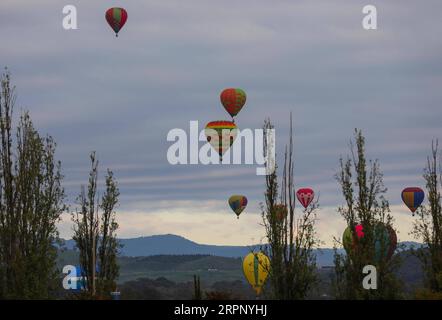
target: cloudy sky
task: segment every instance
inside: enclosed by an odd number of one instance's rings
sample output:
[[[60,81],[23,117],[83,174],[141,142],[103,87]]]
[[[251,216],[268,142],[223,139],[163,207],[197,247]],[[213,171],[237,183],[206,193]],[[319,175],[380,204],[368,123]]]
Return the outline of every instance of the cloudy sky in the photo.
[[[167,133],[174,128],[188,129],[190,120],[199,121],[201,128],[209,121],[229,118],[219,102],[219,92],[225,87],[242,87],[248,94],[247,104],[236,119],[239,128],[260,128],[265,118],[270,117],[276,127],[277,154],[281,154],[287,139],[290,111],[294,117],[296,187],[310,186],[320,193],[318,231],[326,246],[344,230],[343,220],[335,210],[343,201],[334,178],[340,155],[346,155],[354,127],[361,128],[366,136],[368,156],[380,160],[400,240],[409,240],[412,218],[401,203],[400,192],[404,186],[423,186],[422,171],[433,138],[442,138],[442,74],[441,1],[434,0],[422,2],[409,0],[373,1],[318,0],[276,1],[246,0],[241,1],[175,0],[76,1],[40,0],[37,5],[34,1],[2,0],[0,4],[0,65],[9,67],[18,93],[17,110],[28,109],[41,133],[50,133],[58,142],[57,155],[62,162],[69,202],[73,203],[81,185],[87,182],[89,151],[96,150],[102,169],[111,168],[119,182],[121,194],[119,211],[120,236],[127,237],[169,233],[178,234],[201,243],[243,245],[263,241],[263,229],[260,225],[259,203],[263,200],[264,178],[255,175],[256,166],[244,165],[223,166],[185,165],[171,166],[165,156],[171,143],[166,140]],[[117,39],[103,18],[106,8],[123,5],[128,12],[128,22]],[[246,194],[250,200],[246,212],[237,221],[225,201],[233,193]],[[361,25],[363,5],[376,4],[378,12],[378,30],[364,30]],[[78,11],[78,30],[64,30],[62,8],[68,4],[75,5]],[[63,237],[71,235],[69,219],[66,214],[60,228]]]

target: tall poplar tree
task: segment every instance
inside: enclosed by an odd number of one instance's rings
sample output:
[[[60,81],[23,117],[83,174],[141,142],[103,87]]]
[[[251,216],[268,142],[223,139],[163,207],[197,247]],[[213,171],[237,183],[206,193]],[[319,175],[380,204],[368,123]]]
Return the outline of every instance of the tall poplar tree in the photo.
[[[413,226],[413,235],[424,243],[425,247],[417,251],[417,255],[423,264],[425,275],[425,281],[426,287],[434,295],[438,294],[440,299],[442,296],[442,204],[441,200],[442,180],[442,160],[438,148],[438,141],[432,142],[431,154],[427,159],[427,163],[423,176],[425,181],[428,205],[421,205],[416,212],[416,219]]]
[[[72,219],[74,223],[74,239],[80,254],[80,262],[85,280],[85,291],[88,298],[97,299],[103,299],[110,298],[110,293],[116,290],[116,280],[119,274],[119,267],[117,263],[118,250],[120,246],[118,242],[116,232],[118,228],[115,209],[118,203],[119,190],[112,171],[108,170],[105,179],[106,190],[100,200],[97,192],[98,184],[98,161],[94,152],[90,154],[91,163],[91,167],[87,189],[83,185],[80,194],[77,199],[81,208],[72,214]]]
[[[66,208],[64,204],[64,191],[61,185],[62,177],[60,169],[61,165],[55,159],[55,142],[51,136],[42,137],[34,127],[29,115],[26,111],[19,117],[18,124],[14,129],[13,116],[13,111],[16,99],[15,89],[11,84],[10,74],[6,71],[1,78],[0,107],[0,285],[0,298],[13,299],[46,299],[51,297],[56,286],[55,282],[57,278],[56,265],[57,248],[56,243],[59,239],[56,226],[61,214]]]
[[[290,132],[289,143],[286,149],[284,158],[283,176],[279,185],[278,181],[276,163],[274,172],[266,176],[265,204],[262,205],[262,217],[268,244],[265,248],[271,262],[271,267],[269,271],[269,278],[271,291],[270,296],[275,299],[282,300],[289,300],[304,299],[317,281],[316,258],[313,251],[319,244],[315,228],[316,215],[315,211],[318,207],[317,200],[299,213],[295,215],[295,198],[294,175],[292,118],[290,114]],[[268,119],[263,126],[266,133],[274,128]],[[265,149],[274,147],[265,144]]]
[[[350,230],[355,230],[356,225],[361,224],[363,228],[363,237],[359,240],[355,231],[352,232],[353,243],[357,244],[346,255],[335,253],[335,273],[333,284],[336,298],[341,299],[394,299],[401,296],[400,285],[393,272],[399,263],[398,257],[394,256],[390,260],[386,255],[378,253],[386,251],[388,245],[383,236],[379,237],[379,234],[383,234],[384,227],[392,228],[393,219],[390,213],[389,204],[384,195],[387,190],[383,182],[383,177],[378,160],[367,160],[365,153],[365,139],[361,131],[356,129],[354,139],[350,144],[350,156],[345,160],[340,158],[340,171],[335,175],[340,186],[345,202],[343,206],[339,207],[338,211],[345,220],[347,226]],[[367,289],[363,287],[363,280],[368,275],[363,273],[364,266],[373,265],[376,269],[376,289]]]

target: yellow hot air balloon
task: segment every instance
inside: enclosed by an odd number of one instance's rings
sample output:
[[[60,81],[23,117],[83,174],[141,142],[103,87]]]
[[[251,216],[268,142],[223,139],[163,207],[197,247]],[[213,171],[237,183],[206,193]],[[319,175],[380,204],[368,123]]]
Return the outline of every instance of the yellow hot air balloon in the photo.
[[[243,271],[246,278],[256,292],[257,295],[261,294],[262,288],[269,273],[270,269],[270,261],[268,257],[262,252],[255,253],[251,252],[245,257],[243,261]]]

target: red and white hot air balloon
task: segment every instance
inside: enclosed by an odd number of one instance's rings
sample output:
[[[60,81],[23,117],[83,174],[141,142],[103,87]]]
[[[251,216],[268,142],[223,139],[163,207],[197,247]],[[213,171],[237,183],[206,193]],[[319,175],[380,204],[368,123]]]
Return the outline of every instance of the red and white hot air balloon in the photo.
[[[305,207],[303,208],[307,208],[309,204],[313,201],[314,197],[314,191],[310,188],[300,188],[296,193],[297,198],[300,203]]]

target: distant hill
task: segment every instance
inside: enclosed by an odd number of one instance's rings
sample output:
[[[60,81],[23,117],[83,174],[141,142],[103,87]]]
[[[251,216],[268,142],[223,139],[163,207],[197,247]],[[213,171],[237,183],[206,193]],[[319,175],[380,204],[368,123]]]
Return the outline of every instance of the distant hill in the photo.
[[[130,257],[143,257],[161,255],[209,255],[221,257],[227,257],[234,258],[243,257],[253,250],[258,250],[261,245],[243,246],[224,246],[199,244],[180,236],[169,234],[164,235],[158,235],[126,239],[120,239],[120,243],[124,246],[121,250],[121,256]],[[315,250],[317,254],[317,265],[320,267],[333,265],[333,249],[327,248]],[[412,242],[404,242],[402,244],[406,250],[413,246],[420,246],[420,244]],[[67,249],[74,249],[74,240],[68,240],[64,242]],[[344,252],[341,248],[338,252]]]
[[[214,255],[224,257],[242,257],[254,249],[260,248],[258,244],[250,247],[244,246],[223,246],[199,244],[180,236],[169,234],[164,235],[158,235],[126,239],[118,239],[123,246],[121,250],[121,255],[132,257],[159,255]],[[74,245],[73,240],[67,240],[65,242],[67,249],[73,249]]]

